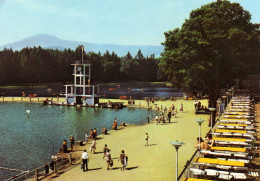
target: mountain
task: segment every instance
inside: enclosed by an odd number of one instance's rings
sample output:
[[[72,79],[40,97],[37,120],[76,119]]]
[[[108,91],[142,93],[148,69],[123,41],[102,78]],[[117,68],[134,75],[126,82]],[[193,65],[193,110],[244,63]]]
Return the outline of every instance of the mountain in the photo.
[[[25,47],[29,47],[40,46],[44,48],[57,49],[62,50],[66,48],[68,49],[69,48],[75,50],[75,48],[79,45],[84,45],[85,49],[85,51],[89,52],[92,51],[97,53],[100,51],[103,55],[107,50],[111,53],[113,50],[117,55],[121,56],[125,56],[129,50],[132,56],[136,55],[140,48],[144,56],[149,56],[153,54],[157,57],[159,57],[161,52],[163,51],[163,46],[156,46],[134,45],[127,45],[105,44],[99,44],[84,42],[76,41],[64,40],[52,35],[44,34],[40,34],[38,35],[32,36],[19,41],[7,44],[0,46],[0,50],[1,50],[5,48],[11,48],[14,50],[20,50]]]

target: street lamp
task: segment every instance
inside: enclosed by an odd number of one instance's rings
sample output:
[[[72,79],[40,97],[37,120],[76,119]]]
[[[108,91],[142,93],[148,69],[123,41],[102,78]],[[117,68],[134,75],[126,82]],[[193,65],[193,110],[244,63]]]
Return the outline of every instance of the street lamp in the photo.
[[[231,95],[233,99],[234,93],[234,85],[231,89]]]
[[[178,181],[178,150],[181,146],[185,144],[186,143],[180,142],[177,140],[178,141],[173,141],[169,143],[171,144],[175,147],[176,151],[176,181]]]
[[[226,97],[228,96],[222,96],[222,97],[224,100],[224,108],[225,108],[227,104],[225,104],[226,100]]]
[[[199,151],[200,149],[200,145],[201,131],[201,124],[206,120],[199,119],[194,120],[199,124]]]
[[[217,109],[215,108],[209,108],[209,110],[211,113],[211,131],[212,133],[212,128],[213,128],[212,124],[213,120],[213,112]]]
[[[230,92],[226,92],[227,98],[227,106],[229,102],[229,98]]]
[[[217,100],[218,110],[218,117],[220,117],[221,113],[220,107],[222,102],[220,98]]]

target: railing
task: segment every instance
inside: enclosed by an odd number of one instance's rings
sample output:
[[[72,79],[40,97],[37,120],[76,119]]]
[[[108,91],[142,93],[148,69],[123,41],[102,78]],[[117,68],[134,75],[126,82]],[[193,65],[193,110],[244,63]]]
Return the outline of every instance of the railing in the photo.
[[[71,154],[69,154],[63,157],[60,157],[42,166],[30,171],[20,173],[20,174],[6,180],[9,181],[20,181],[29,179],[38,180],[41,178],[46,177],[46,176],[56,172],[61,169],[68,165],[68,164],[71,165],[72,159]]]
[[[194,159],[196,155],[199,156],[198,153],[199,155],[199,149],[197,149],[190,159],[191,160],[187,160],[186,165],[185,164],[184,168],[180,174],[179,173],[178,180],[180,180],[180,179],[185,177],[188,178],[190,177],[190,170],[189,172],[191,164]],[[224,112],[223,112],[215,123],[214,128],[213,126],[213,130],[217,124],[217,123],[221,118],[222,117]],[[211,131],[210,129],[206,135],[208,135]]]

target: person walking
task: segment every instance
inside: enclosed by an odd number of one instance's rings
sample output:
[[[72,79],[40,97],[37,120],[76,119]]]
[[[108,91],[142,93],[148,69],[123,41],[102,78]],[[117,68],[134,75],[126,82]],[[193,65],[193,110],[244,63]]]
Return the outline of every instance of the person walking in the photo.
[[[109,170],[109,167],[113,165],[112,164],[111,162],[113,162],[111,158],[110,150],[108,149],[106,153],[106,157],[105,155],[107,164],[107,170]]]
[[[145,138],[146,142],[145,146],[148,146],[148,140],[149,138],[148,133],[146,133]]]
[[[90,153],[95,153],[96,147],[96,139],[93,139],[93,141],[90,147]]]
[[[84,150],[84,152],[82,154],[81,159],[82,157],[83,167],[83,172],[87,171],[88,169],[88,162],[89,158],[86,150]]]
[[[125,153],[124,150],[122,150],[120,156],[120,161],[122,165],[121,170],[121,171],[125,170],[127,165],[128,159],[128,158]]]
[[[73,149],[74,143],[75,139],[74,139],[73,135],[71,135],[70,140],[71,152]]]
[[[107,145],[106,143],[103,149],[103,153],[104,153],[103,158],[104,160],[104,156],[105,157],[107,152],[110,151],[107,146]]]

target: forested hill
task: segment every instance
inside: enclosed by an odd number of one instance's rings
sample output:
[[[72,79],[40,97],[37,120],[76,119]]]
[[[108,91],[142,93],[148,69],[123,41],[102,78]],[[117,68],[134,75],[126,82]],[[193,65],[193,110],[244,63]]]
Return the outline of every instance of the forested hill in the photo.
[[[63,50],[69,48],[75,50],[77,46],[82,45],[84,45],[87,52],[91,52],[91,51],[96,53],[101,52],[101,54],[104,54],[108,49],[109,53],[114,51],[118,56],[122,56],[126,55],[128,51],[133,55],[137,54],[139,48],[142,52],[144,56],[149,56],[153,54],[156,56],[154,57],[159,57],[161,52],[163,51],[163,46],[156,46],[134,45],[127,45],[105,44],[98,44],[85,42],[75,41],[64,40],[59,38],[58,37],[46,34],[40,34],[23,39],[23,40],[0,46],[0,50],[3,50],[5,48],[16,50],[20,50],[26,47],[36,47],[40,46],[43,48],[47,48]]]
[[[76,62],[74,60],[81,60],[82,56],[82,51],[80,46],[74,50],[68,49],[62,50],[44,49],[40,47],[26,48],[19,51],[10,49],[5,49],[0,52],[0,84],[34,83],[63,82],[73,80],[73,68],[71,64]],[[103,54],[91,52],[87,53],[84,52],[84,60],[91,60],[92,62],[91,72],[92,76],[92,80],[97,81],[150,81],[156,81],[157,79],[158,66],[159,60],[152,55],[146,58],[139,49],[138,54],[132,55],[128,52],[124,57],[119,57],[116,53],[107,51]]]

